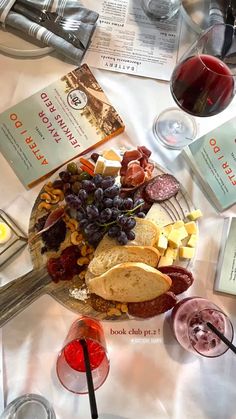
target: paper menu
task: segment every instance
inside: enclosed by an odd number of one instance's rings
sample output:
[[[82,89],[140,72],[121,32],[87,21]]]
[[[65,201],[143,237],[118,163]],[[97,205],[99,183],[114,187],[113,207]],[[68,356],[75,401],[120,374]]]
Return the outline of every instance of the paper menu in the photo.
[[[169,22],[157,22],[152,20],[146,16],[141,6],[141,0],[102,0],[98,2],[94,0],[83,1],[84,5],[93,9],[99,13],[99,17],[96,29],[90,46],[85,58],[87,63],[91,66],[112,71],[116,71],[141,76],[164,80],[170,80],[171,74],[177,61],[177,57],[181,26],[180,12],[175,18]]]

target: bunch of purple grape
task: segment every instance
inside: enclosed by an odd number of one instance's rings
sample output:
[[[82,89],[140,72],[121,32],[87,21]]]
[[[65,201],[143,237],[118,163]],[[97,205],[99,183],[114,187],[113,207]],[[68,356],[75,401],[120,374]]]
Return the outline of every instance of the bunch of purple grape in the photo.
[[[96,246],[107,232],[110,237],[116,238],[119,244],[125,245],[130,240],[135,240],[135,234],[133,230],[136,224],[134,215],[144,219],[145,215],[141,210],[144,202],[141,198],[134,202],[132,198],[120,198],[120,186],[115,183],[115,177],[110,176],[104,177],[98,174],[93,177],[94,178],[82,180],[80,189],[77,194],[73,193],[66,195],[65,199],[68,206],[76,212],[76,217],[79,222],[81,231],[90,245]]]

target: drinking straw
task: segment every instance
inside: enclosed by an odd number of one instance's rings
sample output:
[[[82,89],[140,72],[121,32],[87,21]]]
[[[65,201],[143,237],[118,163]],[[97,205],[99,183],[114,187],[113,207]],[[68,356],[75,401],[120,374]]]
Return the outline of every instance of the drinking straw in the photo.
[[[207,327],[213,331],[229,348],[236,354],[236,346],[235,346],[220,332],[214,325],[209,322],[206,322]]]
[[[83,351],[85,365],[86,371],[87,384],[88,388],[89,398],[90,404],[91,418],[93,419],[97,419],[98,417],[97,407],[96,403],[95,394],[92,376],[88,350],[87,343],[85,339],[80,339],[80,341]]]

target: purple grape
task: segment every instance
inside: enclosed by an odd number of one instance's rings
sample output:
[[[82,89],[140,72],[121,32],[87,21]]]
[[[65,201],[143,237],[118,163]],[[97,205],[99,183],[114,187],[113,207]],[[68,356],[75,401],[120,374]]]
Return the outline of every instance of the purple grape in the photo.
[[[102,230],[98,231],[90,235],[89,235],[88,239],[88,243],[94,246],[98,246],[96,245],[100,242],[104,235],[104,231],[100,231]]]
[[[72,192],[71,189],[71,184],[69,183],[64,183],[63,187],[63,191],[65,195],[70,194]]]
[[[139,210],[142,208],[145,203],[143,199],[139,198],[141,199],[139,199],[134,202],[134,207],[135,209],[138,205],[139,206]]]
[[[76,209],[79,209],[81,206],[81,201],[77,196],[72,194],[67,194],[69,195],[66,195],[65,199],[66,203],[70,206],[69,207]]]
[[[95,191],[96,190],[96,186],[94,182],[90,180],[83,180],[82,183],[82,189],[85,189],[86,192],[90,193]]]
[[[109,221],[111,217],[112,213],[112,210],[109,208],[105,208],[105,209],[101,211],[100,215],[99,220],[101,223],[105,223]]]
[[[87,191],[86,193],[85,189],[80,189],[78,193],[78,197],[80,198],[82,202],[85,202],[87,198]]]
[[[131,230],[130,231],[126,231],[126,233],[128,240],[134,240],[135,238],[135,232]]]
[[[114,184],[115,182],[115,178],[111,176],[108,176],[104,178],[103,179],[101,183],[102,190],[103,189],[111,188]]]
[[[108,236],[113,238],[117,237],[117,236],[121,231],[121,230],[120,226],[116,225],[114,225],[110,227],[108,231]]]
[[[113,198],[119,194],[119,189],[120,189],[118,185],[114,185],[110,187],[109,187],[104,190],[104,195],[109,198]]]
[[[79,222],[80,220],[80,225],[81,223],[81,222],[85,217],[85,216],[84,212],[80,210],[81,211],[77,211],[76,217]]]
[[[90,158],[96,163],[99,157],[99,154],[95,152],[91,154]]]
[[[132,217],[131,217],[127,219],[124,225],[125,230],[131,230],[135,227],[136,223],[136,220]]]
[[[113,200],[113,207],[115,207],[121,209],[123,206],[123,199],[118,196],[120,195],[117,195]]]
[[[112,209],[111,207],[112,213],[111,218],[114,222],[116,220],[120,213],[119,209],[113,207]]]
[[[103,180],[104,179],[102,175],[100,174],[96,174],[93,179],[93,181],[97,187],[100,187],[101,183]]]
[[[93,235],[92,234],[97,232],[101,230],[100,229],[99,226],[95,223],[90,223],[85,227],[84,231],[87,236]]]
[[[125,245],[128,243],[128,239],[126,233],[122,231],[121,231],[117,237],[117,241],[120,243],[118,244]]]
[[[70,173],[66,171],[63,171],[59,173],[59,176],[64,183],[65,183],[69,182],[71,177]]]
[[[81,229],[84,229],[86,226],[87,228],[87,226],[90,222],[88,219],[84,218],[80,221],[79,225]]]
[[[117,218],[117,222],[121,227],[125,227],[128,219],[128,217],[124,216],[126,215],[121,214],[120,215],[119,214]]]
[[[88,205],[86,209],[87,214],[89,219],[97,219],[99,217],[99,213],[98,208],[94,205]]]
[[[103,201],[104,207],[111,208],[113,205],[113,200],[110,198],[105,198]]]
[[[123,203],[123,207],[125,210],[129,210],[133,209],[133,199],[131,198],[127,198],[125,199],[124,199]]]
[[[145,218],[146,214],[143,212],[137,212],[139,213],[135,214],[138,218]]]
[[[99,202],[101,202],[103,199],[103,190],[102,188],[98,188],[95,192],[94,195],[95,199]]]

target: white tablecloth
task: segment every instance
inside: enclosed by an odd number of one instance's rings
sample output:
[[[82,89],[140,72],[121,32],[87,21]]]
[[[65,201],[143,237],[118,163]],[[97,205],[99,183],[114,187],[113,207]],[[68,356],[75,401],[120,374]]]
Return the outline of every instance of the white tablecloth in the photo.
[[[235,378],[236,374],[236,358],[231,351],[216,359],[205,359],[192,355],[181,349],[173,337],[164,315],[146,321],[106,322],[102,323],[105,330],[111,366],[109,375],[105,383],[96,393],[97,402],[100,418],[115,419],[162,419],[166,418],[179,419],[229,419],[236,418],[235,402],[236,398]],[[109,146],[124,145],[145,145],[152,150],[153,158],[160,164],[171,170],[186,188],[196,208],[201,208],[205,216],[200,220],[200,238],[194,268],[195,283],[185,295],[194,295],[203,296],[214,302],[229,314],[236,328],[236,301],[234,297],[213,293],[213,286],[220,242],[223,216],[235,214],[235,206],[220,216],[213,208],[190,173],[188,166],[179,156],[179,152],[165,149],[155,142],[151,130],[152,122],[157,113],[174,104],[167,83],[154,80],[94,69],[95,75],[126,124],[126,130],[124,134],[110,141]],[[90,414],[88,397],[75,395],[65,390],[58,381],[55,372],[56,357],[71,324],[77,315],[67,310],[46,294],[8,323],[3,329],[3,364],[5,405],[18,396],[27,392],[42,394],[52,403],[58,419],[90,419]],[[34,59],[15,59],[0,54],[0,112],[55,80],[74,67],[55,57],[50,56]],[[30,191],[25,190],[4,158],[0,155],[0,208],[4,209],[27,231],[28,222],[32,205],[39,191],[41,184]],[[0,277],[2,285],[26,272],[32,267],[27,247],[0,271]],[[231,118],[236,113],[236,99],[230,106],[218,116],[198,120],[199,135],[204,133]],[[145,335],[149,329],[153,335]]]

